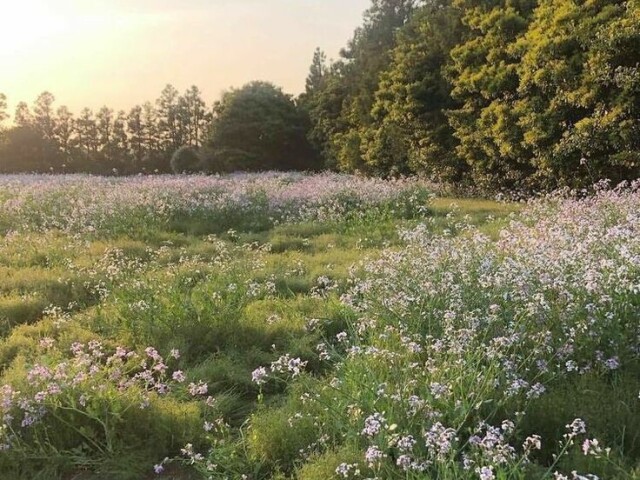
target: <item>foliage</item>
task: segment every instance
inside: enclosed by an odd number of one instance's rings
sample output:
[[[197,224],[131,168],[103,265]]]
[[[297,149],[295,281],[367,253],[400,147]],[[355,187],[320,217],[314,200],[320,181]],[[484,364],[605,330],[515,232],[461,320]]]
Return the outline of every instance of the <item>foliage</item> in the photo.
[[[365,161],[375,172],[386,173],[421,172],[434,179],[452,182],[461,180],[466,166],[455,154],[456,140],[443,112],[457,105],[451,98],[451,84],[443,77],[443,68],[446,64],[451,50],[462,34],[459,11],[446,2],[432,4],[417,11],[408,24],[399,32],[396,46],[392,52],[392,60],[388,69],[383,73],[372,110],[374,121],[366,132],[363,149]]]
[[[196,173],[203,170],[203,161],[198,152],[191,147],[184,146],[176,150],[172,156],[170,162],[172,171],[176,174],[185,173]]]
[[[487,191],[549,189],[559,186],[583,187],[605,177],[615,182],[635,179],[639,173],[638,125],[640,6],[637,1],[576,2],[557,0],[488,1],[444,0],[433,2],[374,2],[340,60],[326,66],[318,52],[314,58],[304,99],[312,122],[310,137],[322,153],[325,165],[345,171],[364,171],[379,175],[422,174],[434,179],[473,185]]]
[[[433,199],[423,181],[385,181],[332,174],[267,173],[226,176],[170,176],[121,179],[83,176],[6,176],[0,183],[0,272],[5,280],[0,289],[0,357],[3,454],[0,458],[0,475],[9,478],[142,478],[156,470],[169,478],[390,478],[471,478],[561,479],[588,472],[608,479],[634,478],[640,460],[638,357],[638,184],[611,189],[599,184],[591,196],[581,198],[566,190],[522,206],[494,201]]]
[[[394,46],[396,32],[408,19],[414,7],[414,0],[376,0],[365,13],[364,25],[356,30],[347,47],[341,51],[341,59],[329,68],[323,66],[323,57],[315,55],[309,78],[305,101],[312,121],[310,137],[325,156],[326,165],[348,171],[365,170],[366,166],[363,161],[361,150],[363,129],[371,122],[371,110],[381,74],[388,66],[390,59],[390,49]],[[319,69],[326,72],[321,82],[314,81]]]
[[[197,148],[202,146],[211,118],[198,88],[194,86],[181,95],[168,84],[155,104],[149,103],[132,108],[129,113],[122,111],[115,112],[106,106],[95,112],[85,107],[76,118],[66,106],[54,107],[55,97],[47,91],[39,95],[31,110],[25,102],[18,103],[14,117],[14,125],[3,131],[0,143],[0,173],[24,173],[28,172],[51,173],[87,173],[117,175],[146,172],[170,173],[170,157],[179,147],[186,146]],[[6,118],[6,96],[0,95],[0,126]]]
[[[517,47],[522,53],[522,61],[518,68],[520,83],[518,87],[519,98],[515,106],[524,135],[523,142],[533,153],[532,161],[536,168],[536,175],[543,184],[584,184],[605,177],[617,182],[623,179],[637,177],[640,173],[639,112],[640,96],[640,5],[637,1],[623,2],[587,2],[578,4],[560,1],[540,1],[531,26]]]
[[[241,88],[226,92],[223,97],[214,107],[214,115],[208,140],[209,149],[212,160],[210,168],[214,171],[229,171],[290,170],[305,170],[317,168],[314,153],[306,138],[307,120],[303,111],[299,109],[293,100],[272,84],[264,82],[253,82]]]

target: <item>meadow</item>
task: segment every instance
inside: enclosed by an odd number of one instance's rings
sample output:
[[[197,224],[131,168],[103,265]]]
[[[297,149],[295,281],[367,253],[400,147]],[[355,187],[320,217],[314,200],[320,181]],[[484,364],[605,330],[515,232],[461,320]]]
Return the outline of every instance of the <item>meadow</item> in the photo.
[[[265,173],[212,176],[109,177],[26,175],[0,176],[0,479],[300,479],[579,480],[640,478],[640,183],[611,187],[602,183],[589,192],[558,192],[524,203],[444,198],[435,186],[415,179],[389,181],[334,174]]]

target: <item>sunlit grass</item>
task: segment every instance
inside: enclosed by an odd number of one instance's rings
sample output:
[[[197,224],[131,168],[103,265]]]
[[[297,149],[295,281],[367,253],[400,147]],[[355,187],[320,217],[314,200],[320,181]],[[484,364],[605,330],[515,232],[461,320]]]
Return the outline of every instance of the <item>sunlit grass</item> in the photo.
[[[138,373],[151,365],[145,349],[152,346],[165,358],[178,349],[180,358],[167,360],[167,376],[179,371],[185,380],[165,380],[170,392],[166,397],[138,386],[126,389],[127,397],[94,398],[93,410],[80,414],[79,398],[91,399],[97,385],[83,384],[58,407],[71,416],[54,421],[46,416],[22,438],[22,449],[10,450],[0,461],[0,474],[16,479],[57,478],[82,474],[84,478],[145,478],[166,455],[164,478],[203,478],[204,465],[179,452],[188,442],[231,479],[248,473],[255,479],[334,478],[340,465],[359,462],[363,475],[374,475],[363,462],[363,421],[375,411],[381,411],[417,436],[423,427],[377,391],[413,385],[415,375],[426,375],[421,390],[433,383],[451,384],[458,404],[441,403],[442,421],[458,419],[463,427],[476,418],[506,419],[515,407],[529,412],[519,426],[518,439],[531,433],[559,439],[572,416],[583,416],[599,439],[613,446],[626,475],[636,469],[640,440],[636,433],[638,365],[628,360],[623,371],[602,375],[596,371],[580,379],[548,379],[548,394],[532,405],[499,399],[483,402],[473,412],[466,393],[478,388],[477,380],[485,375],[498,382],[502,364],[481,354],[483,346],[461,359],[454,348],[422,354],[406,350],[410,343],[429,345],[426,335],[449,335],[453,326],[445,327],[448,301],[461,311],[459,321],[473,321],[489,308],[505,321],[484,334],[492,336],[517,325],[535,337],[509,290],[489,299],[489,287],[478,288],[482,272],[501,264],[492,247],[501,229],[511,223],[501,242],[518,230],[522,205],[478,199],[434,198],[408,215],[392,204],[366,214],[350,213],[321,221],[295,220],[267,226],[228,219],[233,228],[202,226],[193,218],[177,223],[144,223],[130,234],[106,232],[20,231],[3,238],[0,253],[0,370],[3,382],[29,392],[28,372],[37,365],[73,362],[76,345],[98,345],[110,356],[119,346],[148,359],[134,367]],[[292,381],[276,374],[260,385],[251,379],[257,368],[268,365],[285,355],[304,363],[304,373]],[[624,478],[611,466],[594,465],[573,454],[556,467],[599,472],[602,478]],[[550,294],[551,308],[546,328],[579,319],[582,310],[567,318],[567,306]],[[62,420],[82,425],[93,441],[73,451],[73,429],[52,433]],[[550,442],[541,449],[526,478],[539,479],[558,445]],[[348,356],[351,346],[392,351],[391,357],[369,358]],[[631,315],[635,299],[621,301],[620,319]],[[205,381],[207,393],[193,395],[186,386]],[[457,464],[451,460],[441,478],[457,478]],[[611,226],[620,221],[618,209],[608,206]],[[154,442],[152,449],[137,443],[141,432]],[[381,479],[397,477],[392,460]],[[446,268],[431,270],[441,259],[453,258]],[[446,370],[434,371],[436,361],[449,364]],[[539,285],[531,279],[517,293]],[[606,415],[599,414],[602,401],[611,407]],[[109,366],[98,361],[95,367],[99,373]],[[610,331],[610,343],[623,338]],[[579,395],[583,402],[566,401]],[[366,301],[357,309],[350,303]],[[139,402],[150,406],[139,411]]]

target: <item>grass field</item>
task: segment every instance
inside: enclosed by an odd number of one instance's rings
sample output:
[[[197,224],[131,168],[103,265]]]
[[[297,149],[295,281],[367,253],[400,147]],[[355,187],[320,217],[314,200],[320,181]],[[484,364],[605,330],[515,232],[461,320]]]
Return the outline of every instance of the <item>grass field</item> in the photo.
[[[263,174],[222,177],[105,178],[28,176],[0,177],[0,411],[0,479],[96,478],[115,479],[169,478],[325,479],[332,478],[424,479],[615,479],[640,478],[640,194],[636,187],[601,191],[581,201],[557,196],[526,205],[471,199],[433,198],[429,186],[413,180],[389,182],[334,175]]]

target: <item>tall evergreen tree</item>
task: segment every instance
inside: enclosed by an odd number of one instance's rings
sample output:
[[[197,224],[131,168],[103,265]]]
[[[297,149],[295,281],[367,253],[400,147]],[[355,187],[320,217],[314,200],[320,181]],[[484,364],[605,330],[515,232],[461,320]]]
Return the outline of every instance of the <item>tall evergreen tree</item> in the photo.
[[[182,139],[184,143],[193,146],[198,147],[202,144],[204,135],[212,116],[207,111],[205,102],[202,98],[201,93],[198,87],[192,85],[179,100],[179,127],[182,132]]]
[[[518,69],[520,77],[518,109],[524,134],[524,142],[533,152],[537,183],[551,188],[558,184],[578,186],[590,183],[601,178],[609,178],[615,181],[639,177],[640,171],[640,0],[622,1],[598,0],[587,2],[575,2],[567,0],[541,0],[533,22],[520,44],[523,59]]]
[[[55,121],[55,113],[53,105],[55,101],[55,97],[49,92],[43,92],[37,98],[33,106],[33,125],[43,136],[47,141],[53,141],[54,137]]]
[[[0,130],[2,126],[2,125],[9,117],[7,113],[7,107],[8,109],[6,95],[2,93],[0,93]]]
[[[313,58],[305,84],[305,92],[307,95],[311,95],[315,92],[319,91],[323,86],[324,81],[328,73],[327,61],[326,54],[318,47],[314,52]]]
[[[365,133],[363,152],[365,160],[371,169],[381,174],[392,173],[417,173],[426,174],[432,178],[447,181],[460,181],[466,170],[466,164],[454,153],[457,143],[446,117],[446,111],[457,106],[451,97],[451,85],[444,75],[444,70],[450,57],[451,50],[459,41],[463,33],[459,10],[447,0],[441,0],[421,7],[406,26],[398,34],[397,45],[392,53],[392,60],[388,70],[381,75],[381,79],[372,111],[373,121]]]
[[[132,157],[133,169],[137,170],[142,163],[145,156],[145,131],[143,117],[143,111],[142,107],[138,105],[131,109],[126,118],[126,130],[129,141],[129,145]]]
[[[127,119],[126,112],[119,110],[113,121],[112,133],[108,148],[109,156],[112,160],[113,166],[118,173],[126,173],[133,172],[132,165],[132,159],[129,153],[129,143],[126,130],[127,128]]]
[[[153,104],[149,102],[145,102],[142,106],[142,119],[145,156],[142,161],[141,166],[142,171],[149,173],[157,171],[162,172],[169,171],[169,159],[171,147],[167,140],[167,124],[163,124],[158,112]]]
[[[180,122],[180,116],[179,112],[180,104],[180,96],[178,91],[171,85],[167,85],[163,90],[159,98],[156,102],[157,110],[157,126],[161,149],[168,157],[184,143],[184,137],[183,126]]]
[[[72,114],[66,106],[62,106],[57,109],[54,125],[54,137],[62,155],[64,168],[65,171],[71,171],[75,168],[73,150],[73,139],[75,132],[75,121]]]
[[[456,5],[464,11],[462,20],[468,31],[465,39],[451,51],[452,62],[449,71],[449,78],[453,85],[452,98],[460,103],[460,107],[450,112],[450,121],[459,140],[458,153],[469,165],[475,182],[490,189],[499,186],[514,187],[523,185],[534,170],[530,162],[530,154],[522,145],[524,130],[520,127],[518,114],[514,107],[519,84],[518,65],[521,59],[521,52],[517,47],[519,39],[523,36],[531,19],[537,0],[457,0]]]
[[[25,102],[22,101],[17,104],[15,111],[14,118],[14,123],[19,127],[31,127],[33,124],[33,117],[28,106]]]
[[[103,152],[107,151],[111,143],[113,131],[113,110],[105,106],[100,109],[96,115],[96,124],[98,148]]]
[[[84,164],[79,168],[88,167],[90,162],[96,159],[99,147],[98,130],[93,111],[88,108],[84,108],[76,121],[76,130],[77,134],[76,141],[76,145],[78,150],[81,155]],[[93,164],[91,168],[95,168]]]
[[[362,154],[362,138],[364,131],[372,122],[371,110],[373,105],[381,74],[388,67],[391,57],[390,53],[395,44],[396,33],[409,19],[417,2],[413,0],[373,0],[371,6],[365,13],[363,26],[358,28],[346,48],[341,51],[341,60],[332,65],[327,79],[320,90],[309,99],[309,112],[312,124],[311,138],[322,150],[328,165],[349,171],[366,169]],[[314,58],[310,73],[310,78],[314,74],[315,64],[318,59]]]

